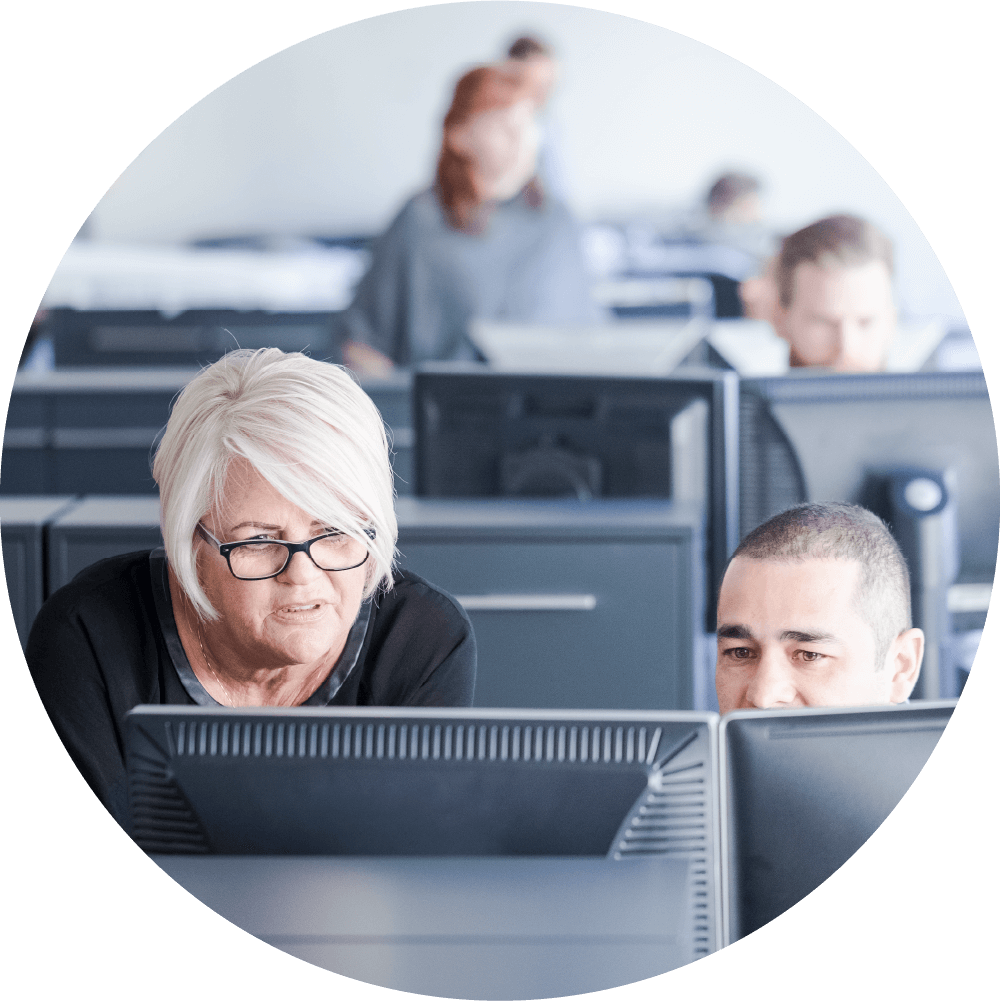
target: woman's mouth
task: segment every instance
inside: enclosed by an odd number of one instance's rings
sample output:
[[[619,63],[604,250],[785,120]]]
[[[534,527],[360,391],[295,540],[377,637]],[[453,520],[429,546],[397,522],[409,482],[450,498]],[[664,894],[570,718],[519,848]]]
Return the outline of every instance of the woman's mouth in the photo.
[[[320,617],[325,612],[325,604],[321,602],[306,602],[282,606],[276,609],[273,614],[283,619],[295,621],[302,621]]]

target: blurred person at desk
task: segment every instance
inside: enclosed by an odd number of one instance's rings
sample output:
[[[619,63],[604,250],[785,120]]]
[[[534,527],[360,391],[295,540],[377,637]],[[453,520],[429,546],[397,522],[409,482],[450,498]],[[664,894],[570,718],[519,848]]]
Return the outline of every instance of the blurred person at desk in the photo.
[[[375,246],[373,263],[340,321],[344,363],[362,375],[385,375],[394,365],[410,366],[426,360],[474,359],[479,357],[466,332],[471,319],[562,324],[585,323],[597,318],[577,227],[565,206],[529,184],[536,173],[539,134],[535,119],[535,97],[527,76],[496,67],[479,67],[460,78],[445,122],[434,187],[411,198]]]
[[[761,198],[762,185],[758,178],[744,173],[730,172],[720,176],[712,183],[705,198],[704,215],[692,227],[688,235],[701,243],[729,247],[743,252],[753,267],[761,271],[775,251],[776,240],[763,221]]]
[[[789,345],[788,365],[793,368],[816,366],[839,372],[876,372],[885,370],[897,335],[897,311],[892,289],[893,249],[891,241],[869,222],[850,215],[837,215],[819,220],[785,238],[780,251],[761,277],[743,282],[740,290],[746,317],[770,321],[779,337]]]
[[[397,532],[384,422],[372,402],[343,368],[272,348],[232,352],[197,375],[179,395],[154,459],[153,474],[159,488],[164,549],[115,556],[91,565],[48,599],[31,629],[25,657],[44,705],[70,755],[100,800],[124,827],[128,818],[123,726],[126,713],[139,704],[222,706],[471,706],[477,663],[470,619],[455,600],[430,583],[392,565]]]

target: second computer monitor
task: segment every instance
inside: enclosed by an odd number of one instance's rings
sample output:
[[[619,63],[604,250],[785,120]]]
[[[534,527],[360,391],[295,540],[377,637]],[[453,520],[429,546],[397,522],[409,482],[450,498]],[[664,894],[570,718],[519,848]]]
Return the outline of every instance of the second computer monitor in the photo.
[[[658,498],[700,502],[706,511],[707,605],[710,630],[714,620],[714,595],[737,537],[737,381],[734,373],[700,372],[666,378],[538,375],[499,373],[475,365],[428,367],[415,375],[416,494],[427,497],[497,497]]]

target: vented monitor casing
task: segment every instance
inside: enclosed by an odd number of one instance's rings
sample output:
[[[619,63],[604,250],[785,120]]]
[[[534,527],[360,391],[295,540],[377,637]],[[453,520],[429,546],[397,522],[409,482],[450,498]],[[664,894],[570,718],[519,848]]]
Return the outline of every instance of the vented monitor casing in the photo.
[[[235,854],[282,854],[527,856],[697,856],[710,865],[715,821],[715,715],[696,712],[597,712],[301,708],[237,710],[150,706],[133,709],[126,721],[133,837],[148,851]]]

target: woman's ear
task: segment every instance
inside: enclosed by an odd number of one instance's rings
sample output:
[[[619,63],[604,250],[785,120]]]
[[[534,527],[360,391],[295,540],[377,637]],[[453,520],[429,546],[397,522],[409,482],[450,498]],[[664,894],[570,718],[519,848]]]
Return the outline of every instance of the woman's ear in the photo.
[[[893,640],[888,657],[887,669],[893,672],[891,681],[890,702],[896,704],[904,702],[908,699],[918,679],[924,651],[925,638],[921,628],[910,628],[902,632]]]

